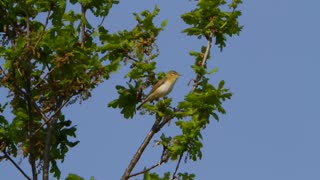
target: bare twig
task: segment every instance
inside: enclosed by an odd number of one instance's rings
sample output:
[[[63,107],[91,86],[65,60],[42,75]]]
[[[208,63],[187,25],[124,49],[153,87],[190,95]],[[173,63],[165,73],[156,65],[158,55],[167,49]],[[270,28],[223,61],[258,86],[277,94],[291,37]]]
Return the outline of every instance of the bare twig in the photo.
[[[26,179],[31,180],[31,179],[19,166],[15,161],[14,163],[14,161],[9,155],[6,151],[3,150],[2,152],[4,155],[4,157],[10,161],[23,175]]]
[[[154,122],[153,126],[145,138],[143,142],[138,149],[136,153],[130,162],[130,163],[124,173],[121,179],[122,180],[127,180],[130,176],[130,174],[139,160],[145,149],[150,142],[156,132],[157,133],[159,130],[159,126],[161,119],[161,117],[157,117],[155,122]]]
[[[139,172],[129,175],[129,177],[127,178],[133,177],[138,175],[143,174],[146,172],[151,170],[157,167],[162,165],[162,164],[167,162],[170,156],[167,155],[167,148],[164,148],[162,152],[161,158],[159,163],[158,161],[158,163],[154,165]]]
[[[125,56],[129,59],[135,62],[138,62],[138,60],[134,58],[127,54]]]
[[[105,20],[106,16],[103,16],[103,17],[99,25],[98,26],[98,27],[102,26],[102,25]]]
[[[146,169],[145,169],[142,171],[129,175],[128,178],[136,176],[141,174],[145,174],[144,173],[149,171],[163,164],[162,160],[161,162],[158,163]]]
[[[174,172],[172,178],[172,180],[174,180],[175,177],[176,179],[176,175],[178,171],[180,165],[183,155],[182,153],[180,156],[177,164]]]

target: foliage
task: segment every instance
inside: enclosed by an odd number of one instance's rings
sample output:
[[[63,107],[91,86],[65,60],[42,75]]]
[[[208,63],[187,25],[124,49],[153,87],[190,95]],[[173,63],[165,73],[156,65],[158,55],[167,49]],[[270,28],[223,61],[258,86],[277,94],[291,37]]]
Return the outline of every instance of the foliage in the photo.
[[[60,171],[56,161],[63,161],[69,149],[77,145],[80,141],[71,141],[70,138],[76,138],[76,129],[71,120],[66,120],[61,110],[66,105],[70,105],[80,100],[85,100],[89,98],[93,89],[105,79],[109,78],[111,73],[117,71],[120,66],[120,60],[102,58],[101,54],[106,50],[96,42],[92,33],[95,29],[86,18],[87,13],[91,13],[98,17],[106,17],[113,5],[120,3],[115,0],[107,0],[96,2],[83,0],[79,1],[75,0],[69,1],[75,6],[68,11],[66,7],[67,1],[1,1],[0,14],[4,19],[0,23],[1,46],[0,51],[1,60],[0,79],[0,87],[9,89],[10,107],[14,116],[12,122],[0,115],[0,128],[1,149],[4,153],[15,157],[19,155],[18,151],[22,151],[23,157],[28,158],[32,169],[33,179],[37,179],[39,171],[43,170],[43,179],[47,179],[49,167],[51,172],[56,178],[60,178]],[[100,25],[98,37],[104,37],[106,41],[112,39],[112,35],[104,31]],[[76,12],[77,7],[81,7],[80,11]],[[44,14],[46,19],[41,18]]]
[[[0,149],[6,159],[21,156],[27,158],[32,170],[32,179],[38,179],[39,172],[42,172],[42,179],[48,179],[50,173],[59,179],[61,174],[57,162],[63,162],[68,150],[77,145],[80,141],[72,141],[76,136],[76,127],[71,120],[66,119],[62,111],[65,106],[86,100],[91,97],[91,91],[123,66],[129,65],[130,69],[126,74],[126,85],[119,84],[115,87],[120,96],[109,103],[107,107],[118,108],[126,119],[134,117],[136,113],[136,105],[145,97],[144,90],[164,77],[164,73],[155,74],[156,66],[156,59],[159,54],[156,39],[167,23],[166,19],[158,26],[153,23],[154,19],[161,10],[156,6],[153,11],[146,10],[140,13],[133,13],[137,25],[129,30],[122,30],[115,33],[110,33],[103,23],[113,6],[120,2],[116,0],[103,0],[99,1],[83,0],[57,1],[32,0],[26,1],[9,1],[0,1],[0,14],[3,18],[0,24],[1,45],[0,50],[0,88],[5,88],[9,91],[8,102],[0,102]],[[154,134],[158,133],[167,123],[173,121],[181,133],[173,137],[163,134],[157,144],[162,145],[161,163],[136,174],[144,174],[144,179],[169,179],[177,177],[184,180],[195,179],[195,174],[177,172],[182,159],[195,161],[202,158],[202,135],[203,131],[213,118],[219,122],[219,114],[224,114],[223,101],[230,99],[232,95],[222,79],[218,85],[210,84],[208,75],[215,73],[216,69],[210,70],[207,66],[213,39],[215,45],[222,51],[226,46],[227,36],[239,35],[242,28],[238,22],[238,18],[242,13],[237,9],[242,0],[232,0],[229,4],[224,0],[199,0],[194,10],[181,15],[181,19],[189,26],[181,32],[189,36],[195,36],[208,42],[206,46],[202,46],[200,51],[189,51],[195,60],[191,67],[195,74],[193,85],[183,101],[178,103],[177,107],[170,107],[172,99],[159,100],[153,105],[146,105],[139,114],[154,116],[155,122],[149,133],[129,165],[122,178],[127,179],[135,175],[131,173],[144,150],[149,144]],[[158,174],[148,172],[154,168],[170,161],[177,161],[177,166],[171,175],[169,171],[161,178]],[[8,104],[14,117],[11,121],[2,114]],[[89,14],[102,21],[97,25],[93,24],[86,18]],[[76,175],[71,174],[66,179],[84,179]],[[27,179],[31,178],[22,172]]]

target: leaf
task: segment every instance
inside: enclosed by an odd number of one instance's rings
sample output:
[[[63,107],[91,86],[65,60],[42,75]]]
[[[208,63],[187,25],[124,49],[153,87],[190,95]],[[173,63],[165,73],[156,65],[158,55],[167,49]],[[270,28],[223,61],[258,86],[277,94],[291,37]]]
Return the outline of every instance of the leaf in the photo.
[[[69,174],[67,178],[64,180],[83,180],[85,179],[75,174]]]
[[[218,89],[219,90],[221,90],[224,86],[225,82],[226,81],[222,80],[219,82]]]
[[[162,21],[161,26],[163,29],[166,25],[167,27],[168,21],[168,20],[163,20],[165,21]]]
[[[216,68],[214,68],[207,72],[207,74],[213,74],[217,72],[218,72],[218,68],[214,67]]]

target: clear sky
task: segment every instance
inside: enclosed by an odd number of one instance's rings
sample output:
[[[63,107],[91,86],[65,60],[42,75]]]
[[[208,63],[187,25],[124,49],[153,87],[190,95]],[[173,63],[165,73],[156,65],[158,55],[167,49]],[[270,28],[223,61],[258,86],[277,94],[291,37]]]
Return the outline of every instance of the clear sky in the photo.
[[[320,179],[320,121],[319,114],[320,70],[319,45],[320,39],[319,0],[298,1],[294,0],[245,1],[241,6],[242,14],[240,21],[244,28],[240,35],[228,39],[227,46],[221,54],[214,46],[212,57],[209,63],[209,68],[218,67],[219,72],[211,77],[214,84],[223,79],[234,94],[233,98],[224,104],[227,114],[220,117],[220,122],[212,121],[203,133],[204,140],[203,157],[201,161],[182,164],[181,172],[187,171],[196,174],[196,180],[216,179],[221,180],[297,180],[306,179],[311,180]],[[71,119],[78,128],[77,138],[81,143],[70,151],[61,167],[63,180],[69,173],[74,173],[88,179],[92,176],[99,180],[108,179],[119,179],[134,154],[154,121],[152,116],[137,116],[133,119],[125,120],[119,113],[119,109],[108,109],[106,104],[117,97],[114,86],[119,83],[123,83],[124,69],[118,74],[114,74],[110,80],[102,84],[94,91],[91,99],[80,104],[76,104],[64,110],[67,118]],[[194,1],[144,1],[121,0],[120,4],[112,9],[110,17],[106,19],[105,25],[115,31],[133,27],[134,23],[132,13],[148,9],[152,10],[156,3],[161,10],[157,22],[168,19],[168,26],[158,39],[161,54],[157,60],[157,72],[174,69],[183,75],[178,81],[169,97],[173,97],[174,104],[184,99],[184,95],[192,88],[187,86],[188,81],[194,77],[190,68],[194,59],[187,54],[189,50],[199,50],[200,45],[205,45],[205,41],[187,37],[179,32],[186,27],[180,18],[181,14],[194,8]],[[145,166],[150,166],[158,161],[161,148],[149,147],[134,171],[140,170]],[[22,175],[8,162],[1,161],[0,166],[0,179],[23,179]],[[176,134],[173,122],[170,127],[165,127],[162,131],[171,134]],[[175,163],[161,166],[160,171],[173,170]],[[26,165],[22,162],[22,167],[30,173]]]

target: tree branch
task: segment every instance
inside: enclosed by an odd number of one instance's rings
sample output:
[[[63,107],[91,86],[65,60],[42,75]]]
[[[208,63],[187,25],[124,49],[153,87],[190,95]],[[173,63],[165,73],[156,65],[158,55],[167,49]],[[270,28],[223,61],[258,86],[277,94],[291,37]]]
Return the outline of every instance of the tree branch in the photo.
[[[160,162],[146,169],[145,169],[142,171],[129,175],[128,178],[136,176],[141,174],[145,174],[144,173],[149,171],[161,165],[162,165],[163,161],[160,161]]]
[[[45,24],[38,40],[34,46],[33,49],[33,53],[34,53],[36,48],[39,44],[40,42],[43,38],[46,28],[48,24],[51,11],[51,7],[48,11],[47,16],[45,22]]]
[[[50,75],[53,71],[55,68],[54,66],[52,69],[47,69],[49,70],[47,74],[46,72],[46,75],[42,78],[40,78],[38,82],[32,87],[35,88],[43,81],[44,81],[44,79]]]
[[[86,38],[86,34],[85,30],[86,26],[85,24],[86,18],[86,10],[87,10],[85,6],[82,4],[81,5],[82,20],[81,23],[81,43],[83,48],[84,46],[84,45]]]
[[[8,153],[3,150],[2,153],[4,154],[4,158],[8,159],[19,171],[20,172],[21,172],[26,179],[31,180],[32,180],[19,166],[18,164],[14,162],[14,161],[8,154]]]
[[[51,118],[46,121],[37,129],[33,132],[32,136],[33,136],[39,132],[46,124],[47,126],[49,122],[50,123],[54,118],[52,117],[55,117],[57,113],[59,113],[61,110],[69,101],[74,95],[71,96],[57,109],[51,117]]]
[[[38,179],[35,155],[35,142],[34,138],[30,136],[34,128],[34,124],[33,121],[34,119],[32,111],[33,103],[31,88],[31,61],[30,63],[32,56],[31,58],[30,53],[31,52],[27,51],[28,55],[24,60],[26,61],[25,76],[25,86],[26,94],[30,95],[29,96],[25,96],[27,102],[28,118],[28,137],[30,141],[30,151],[29,162],[31,166],[32,172],[33,180],[37,180]],[[26,12],[27,34],[27,46],[26,50],[31,47],[31,40],[30,33],[31,35],[30,19],[28,11],[29,9],[27,8]],[[28,7],[27,5],[25,6]]]
[[[167,155],[167,148],[164,148],[162,152],[162,153],[161,157],[160,162],[159,162],[156,164],[148,168],[136,173],[129,175],[129,177],[127,178],[133,177],[138,175],[143,174],[146,172],[151,170],[167,162],[170,156]]]
[[[45,140],[45,146],[43,156],[43,180],[48,180],[49,178],[50,157],[50,154],[52,145],[52,134],[53,136],[55,126],[58,119],[61,111],[60,106],[62,109],[62,99],[61,99],[58,97],[57,96],[56,102],[56,106],[57,110],[53,117],[51,118],[49,123],[47,123],[47,126],[48,128]]]
[[[207,41],[208,39],[206,50],[201,63],[201,67],[205,67],[204,66],[206,63],[208,59],[209,54],[212,44],[212,38],[214,34],[214,32],[211,32],[209,36],[208,38],[207,36]],[[193,86],[192,93],[198,86],[202,76],[198,74],[195,81],[193,82],[195,82]]]
[[[180,165],[183,155],[183,152],[180,156],[177,164],[175,170],[173,174],[172,179],[173,180],[176,178],[176,175]]]
[[[159,117],[157,116],[152,128],[151,128],[149,132],[145,138],[143,142],[138,149],[136,153],[130,162],[130,163],[124,173],[121,179],[122,180],[127,180],[130,176],[130,174],[139,160],[145,149],[150,142],[156,132],[157,133],[159,130],[159,125],[161,121],[161,117]]]

